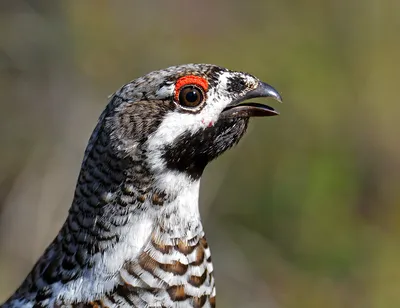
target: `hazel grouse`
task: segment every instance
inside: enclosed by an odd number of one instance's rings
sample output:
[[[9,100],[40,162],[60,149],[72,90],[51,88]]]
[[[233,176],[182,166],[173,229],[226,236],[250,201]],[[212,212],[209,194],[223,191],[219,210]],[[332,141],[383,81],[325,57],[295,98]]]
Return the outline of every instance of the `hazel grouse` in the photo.
[[[198,207],[200,178],[207,164],[240,141],[245,132],[250,118],[277,115],[276,111],[267,105],[241,102],[250,98],[269,97],[281,101],[281,97],[275,89],[250,74],[232,71],[214,65],[204,64],[187,64],[152,72],[125,85],[115,93],[101,115],[87,146],[69,214],[59,233],[38,261],[20,287],[1,307],[5,308],[74,307],[215,307],[215,286],[209,246],[205,238]]]

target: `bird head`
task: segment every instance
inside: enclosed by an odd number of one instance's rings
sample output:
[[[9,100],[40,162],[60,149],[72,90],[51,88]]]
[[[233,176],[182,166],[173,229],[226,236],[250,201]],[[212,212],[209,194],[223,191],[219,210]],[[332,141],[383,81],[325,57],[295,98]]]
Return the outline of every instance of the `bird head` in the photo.
[[[204,64],[187,64],[152,72],[127,84],[114,94],[103,116],[105,120],[111,144],[116,151],[125,157],[140,158],[152,174],[179,173],[183,173],[192,179],[198,179],[209,162],[237,143],[245,133],[249,119],[253,117],[273,116],[279,114],[272,108],[262,104],[243,102],[246,100],[259,97],[271,97],[281,102],[280,94],[272,87],[247,73],[231,71],[214,65]]]

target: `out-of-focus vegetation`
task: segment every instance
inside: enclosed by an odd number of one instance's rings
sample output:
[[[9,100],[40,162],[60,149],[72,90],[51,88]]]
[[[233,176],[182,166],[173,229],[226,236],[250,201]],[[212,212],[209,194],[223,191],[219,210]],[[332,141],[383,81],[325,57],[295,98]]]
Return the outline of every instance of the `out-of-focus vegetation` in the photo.
[[[86,143],[98,116],[107,102],[107,96],[126,82],[152,70],[189,62],[215,63],[232,69],[250,72],[276,87],[282,94],[285,103],[276,107],[282,114],[278,117],[253,120],[249,134],[236,149],[221,157],[208,168],[203,180],[201,203],[205,226],[212,246],[218,286],[218,306],[226,307],[400,307],[400,121],[400,105],[397,91],[400,80],[400,2],[384,0],[356,1],[337,0],[201,1],[36,1],[12,0],[0,2],[0,303],[16,288],[43,250],[55,235],[66,216]]]

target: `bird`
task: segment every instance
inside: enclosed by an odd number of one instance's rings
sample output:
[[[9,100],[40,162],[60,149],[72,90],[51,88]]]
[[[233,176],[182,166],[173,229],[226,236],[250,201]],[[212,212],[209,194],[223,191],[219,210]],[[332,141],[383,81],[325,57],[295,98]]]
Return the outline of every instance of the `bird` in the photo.
[[[279,114],[275,109],[264,104],[246,101],[251,98],[270,97],[282,103],[281,95],[270,85],[248,73],[230,70],[213,64],[185,64],[151,72],[124,85],[111,96],[94,129],[85,151],[72,202],[66,220],[58,234],[45,251],[20,286],[0,308],[91,307],[215,307],[216,299],[215,281],[210,249],[206,239],[199,211],[199,190],[201,177],[207,164],[238,143],[246,131],[250,118],[272,116]]]

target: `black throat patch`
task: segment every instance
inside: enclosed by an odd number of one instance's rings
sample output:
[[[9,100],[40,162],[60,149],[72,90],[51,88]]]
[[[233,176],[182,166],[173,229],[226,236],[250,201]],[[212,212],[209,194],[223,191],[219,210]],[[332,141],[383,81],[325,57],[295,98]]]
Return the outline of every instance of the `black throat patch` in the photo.
[[[177,138],[171,145],[165,146],[162,157],[165,161],[168,169],[187,173],[191,178],[196,180],[200,178],[205,168],[208,163],[233,146],[237,144],[246,131],[249,118],[240,118],[238,119],[225,119],[217,121],[214,126],[205,128],[200,130],[194,134],[186,133]]]

